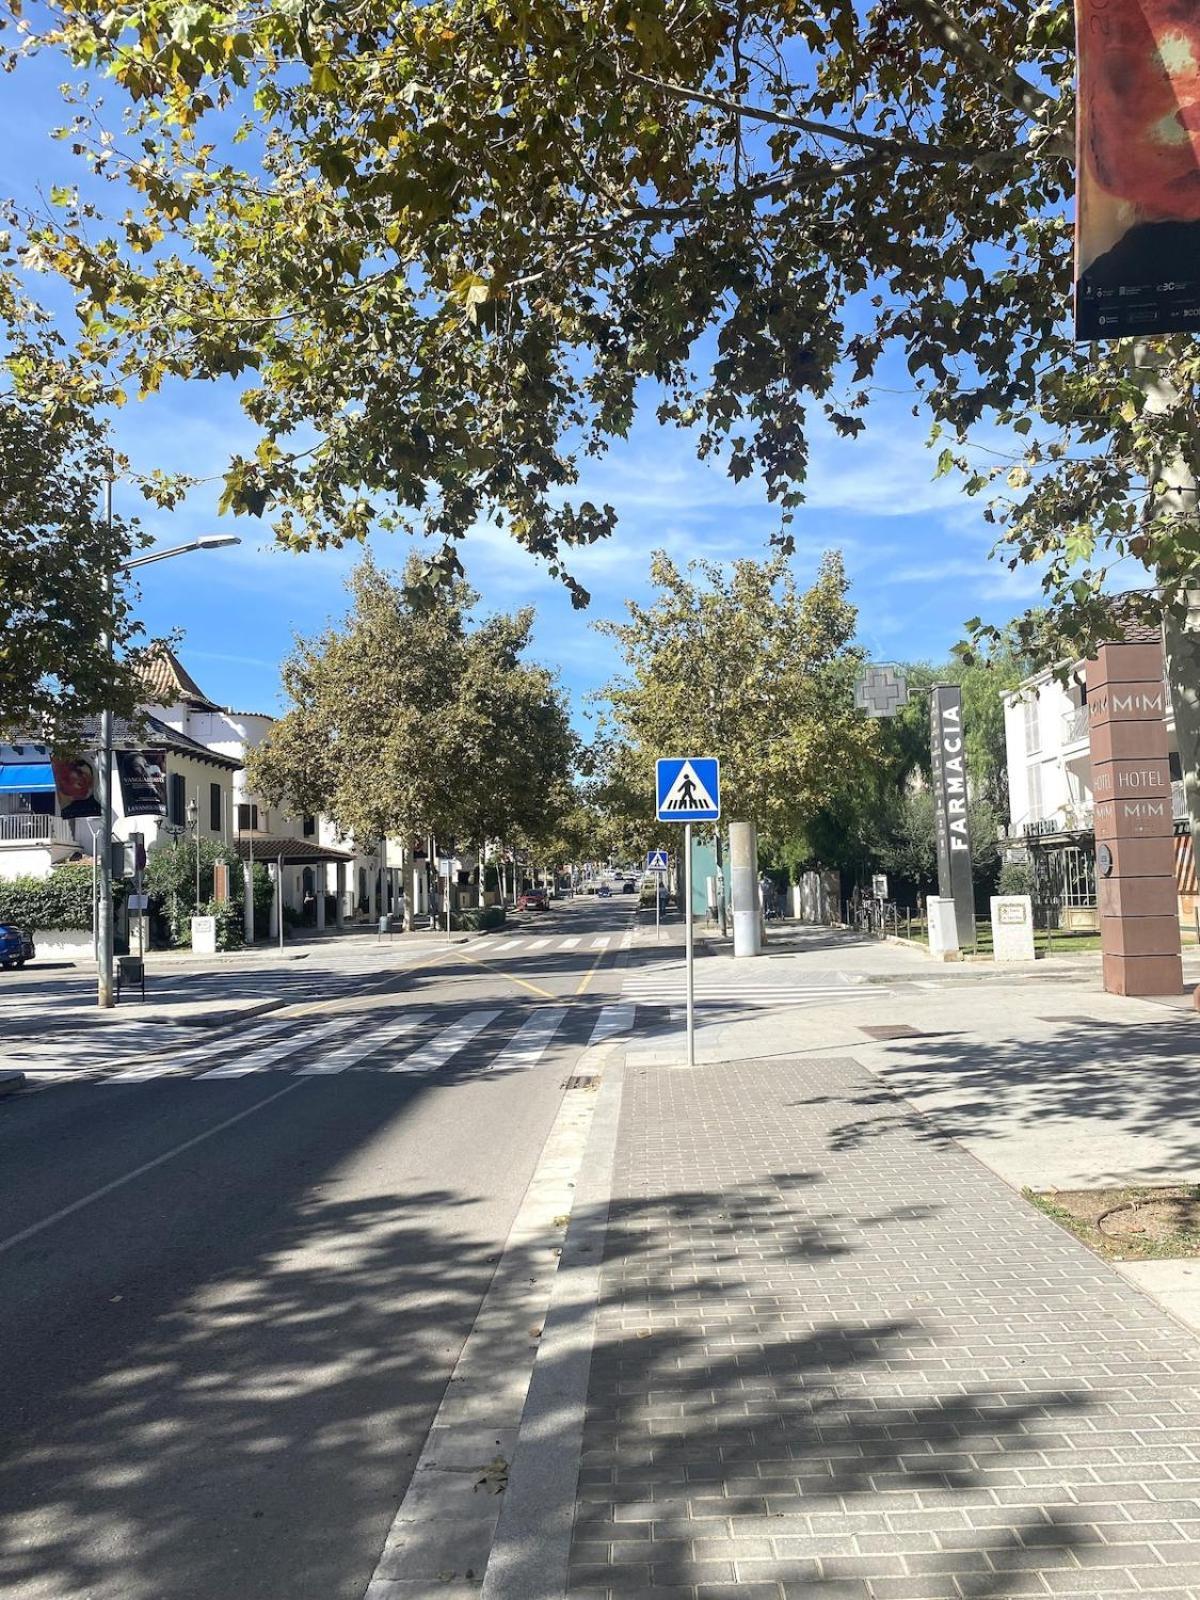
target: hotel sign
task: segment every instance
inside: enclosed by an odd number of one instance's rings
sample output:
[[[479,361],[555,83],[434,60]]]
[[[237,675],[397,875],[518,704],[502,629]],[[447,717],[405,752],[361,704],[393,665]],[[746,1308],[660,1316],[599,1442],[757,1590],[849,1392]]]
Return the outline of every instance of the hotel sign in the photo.
[[[974,926],[974,893],[972,875],[961,688],[955,685],[943,685],[934,689],[931,698],[931,749],[935,821],[936,827],[939,895],[954,899],[959,942],[969,942]]]

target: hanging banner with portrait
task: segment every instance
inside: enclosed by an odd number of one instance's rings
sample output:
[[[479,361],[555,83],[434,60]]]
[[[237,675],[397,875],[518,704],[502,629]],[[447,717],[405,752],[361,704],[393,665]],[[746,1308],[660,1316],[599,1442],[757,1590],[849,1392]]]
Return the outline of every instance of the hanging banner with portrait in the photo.
[[[1193,331],[1200,327],[1200,7],[1180,0],[1076,0],[1078,59],[1077,184],[1075,334],[1081,340]]]
[[[166,812],[166,750],[122,750],[115,752],[122,796],[123,814],[127,817],[163,817]]]
[[[67,820],[100,816],[101,810],[97,790],[96,765],[92,758],[83,756],[54,758],[52,764],[60,816]]]

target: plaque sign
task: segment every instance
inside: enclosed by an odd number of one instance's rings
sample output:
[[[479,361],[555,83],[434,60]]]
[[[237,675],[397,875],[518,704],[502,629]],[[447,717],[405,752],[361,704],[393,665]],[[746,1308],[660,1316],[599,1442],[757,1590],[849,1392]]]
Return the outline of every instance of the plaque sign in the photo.
[[[942,685],[934,689],[931,696],[931,753],[937,849],[939,896],[954,899],[959,943],[971,943],[975,915],[968,813],[968,800],[961,689],[956,685]]]
[[[1086,664],[1093,791],[1093,816],[1099,871],[1097,886],[1105,990],[1124,995],[1180,994],[1183,986],[1173,844],[1173,820],[1165,713],[1164,658],[1161,640],[1109,642]]]

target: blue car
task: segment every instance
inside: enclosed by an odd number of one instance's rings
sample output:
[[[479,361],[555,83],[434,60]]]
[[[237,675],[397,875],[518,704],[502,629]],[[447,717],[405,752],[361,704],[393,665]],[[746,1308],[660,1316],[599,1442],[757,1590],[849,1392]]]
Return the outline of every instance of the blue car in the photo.
[[[35,949],[33,939],[13,924],[0,923],[0,968],[23,967],[26,961],[34,959]]]
[[[611,897],[612,892],[610,887],[606,884],[602,884],[597,891],[598,898],[607,898]]]

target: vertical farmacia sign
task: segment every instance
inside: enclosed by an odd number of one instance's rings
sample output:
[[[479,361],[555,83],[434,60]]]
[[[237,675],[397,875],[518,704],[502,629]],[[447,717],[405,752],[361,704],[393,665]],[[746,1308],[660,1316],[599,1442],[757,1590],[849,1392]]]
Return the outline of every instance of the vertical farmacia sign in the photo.
[[[1080,340],[1195,330],[1200,324],[1200,7],[1191,0],[1076,0],[1078,61],[1076,270],[1075,329]]]
[[[937,842],[939,895],[954,899],[959,943],[969,942],[974,932],[974,899],[968,814],[968,795],[961,690],[956,684],[936,687],[931,695],[931,752],[934,808]]]

